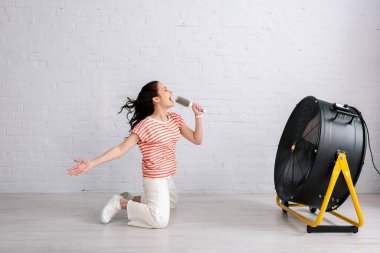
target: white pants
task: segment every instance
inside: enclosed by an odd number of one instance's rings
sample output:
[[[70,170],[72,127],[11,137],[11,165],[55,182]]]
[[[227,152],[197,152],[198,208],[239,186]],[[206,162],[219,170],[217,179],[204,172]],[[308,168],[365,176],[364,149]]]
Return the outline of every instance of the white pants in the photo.
[[[176,207],[177,201],[177,191],[172,176],[164,178],[143,178],[143,185],[145,193],[141,198],[141,203],[132,201],[128,201],[127,208],[128,218],[130,221],[127,225],[150,228],[165,228],[168,224],[170,216],[170,209]]]

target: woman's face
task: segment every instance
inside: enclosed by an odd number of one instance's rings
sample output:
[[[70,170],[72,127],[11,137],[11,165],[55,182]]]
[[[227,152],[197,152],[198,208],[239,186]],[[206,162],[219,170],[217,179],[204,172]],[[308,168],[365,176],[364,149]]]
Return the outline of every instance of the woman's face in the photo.
[[[159,100],[155,101],[158,102],[162,107],[166,108],[170,108],[174,106],[173,100],[172,98],[173,92],[160,82],[157,85],[157,90],[159,97],[158,95]]]

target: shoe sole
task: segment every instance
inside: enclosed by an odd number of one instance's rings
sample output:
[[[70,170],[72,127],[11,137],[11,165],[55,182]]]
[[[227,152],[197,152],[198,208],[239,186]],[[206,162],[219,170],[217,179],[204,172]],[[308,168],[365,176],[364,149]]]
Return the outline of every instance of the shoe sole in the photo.
[[[100,222],[103,224],[108,224],[110,221],[107,222],[103,220],[103,215],[105,208],[106,207],[104,207],[101,212],[100,218]]]

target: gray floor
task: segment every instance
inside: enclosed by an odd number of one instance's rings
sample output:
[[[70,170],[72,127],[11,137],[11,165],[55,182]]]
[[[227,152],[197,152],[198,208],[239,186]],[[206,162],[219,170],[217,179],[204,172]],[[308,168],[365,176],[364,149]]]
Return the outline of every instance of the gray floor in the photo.
[[[359,199],[364,214],[365,224],[357,234],[308,234],[303,223],[290,215],[284,215],[275,203],[275,196],[271,194],[246,194],[242,195],[192,194],[180,195],[180,206],[172,213],[169,227],[165,229],[146,229],[127,226],[125,213],[119,213],[110,224],[104,225],[99,223],[99,212],[111,195],[103,193],[57,194],[4,194],[0,195],[0,252],[134,252],[187,252],[192,253],[203,252],[324,252],[331,250],[338,252],[380,252],[380,194],[360,194]],[[356,219],[350,198],[338,211]],[[324,224],[345,224],[327,213]],[[296,209],[307,215],[314,217],[305,209]]]

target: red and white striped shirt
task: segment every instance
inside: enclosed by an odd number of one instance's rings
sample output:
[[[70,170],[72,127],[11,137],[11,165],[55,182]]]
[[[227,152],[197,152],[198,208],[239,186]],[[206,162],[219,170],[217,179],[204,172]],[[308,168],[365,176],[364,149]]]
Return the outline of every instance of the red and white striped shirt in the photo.
[[[180,137],[180,132],[179,128],[184,124],[183,118],[178,114],[173,112],[169,112],[168,115],[169,120],[164,122],[148,117],[138,123],[131,131],[131,132],[139,136],[139,140],[138,144],[143,157],[142,160],[143,177],[154,178],[161,178],[173,175],[176,171],[176,167],[175,146]]]

